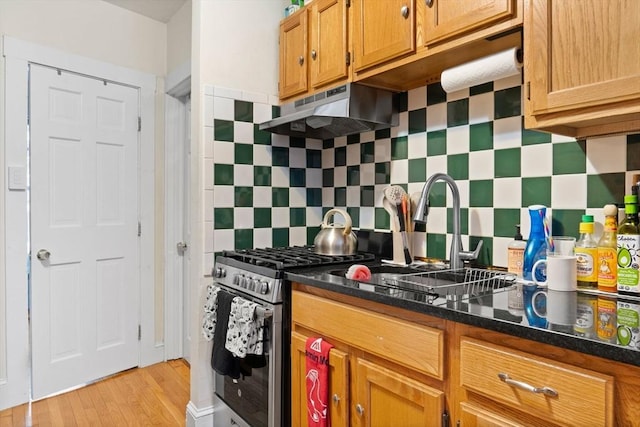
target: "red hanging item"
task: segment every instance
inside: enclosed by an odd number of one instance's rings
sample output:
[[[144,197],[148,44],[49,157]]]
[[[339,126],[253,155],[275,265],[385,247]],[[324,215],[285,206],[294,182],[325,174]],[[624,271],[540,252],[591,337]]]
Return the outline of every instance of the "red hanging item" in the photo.
[[[309,337],[306,341],[305,351],[306,361],[306,389],[308,416],[308,423],[309,427],[330,427],[330,415],[328,410],[329,392],[329,353],[333,345],[325,341],[321,338]]]

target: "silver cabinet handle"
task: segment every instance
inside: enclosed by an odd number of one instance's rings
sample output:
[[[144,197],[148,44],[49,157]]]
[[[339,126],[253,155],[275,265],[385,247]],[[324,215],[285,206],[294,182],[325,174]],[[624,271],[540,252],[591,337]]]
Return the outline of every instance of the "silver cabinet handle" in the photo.
[[[188,248],[188,246],[186,242],[178,242],[176,246],[179,253],[184,253]]]
[[[356,412],[357,412],[359,416],[363,416],[364,412],[364,408],[361,404],[357,404],[356,407]]]
[[[334,394],[332,398],[333,401],[336,406],[340,401],[340,397],[336,394]]]
[[[407,5],[403,5],[401,9],[401,14],[405,19],[408,18],[409,14],[409,7]]]
[[[299,56],[298,61],[298,62],[301,67],[304,63],[304,58],[301,54],[301,56]]]
[[[427,7],[431,8],[433,6],[434,2],[433,0],[425,0],[425,3]]]
[[[317,53],[315,49],[314,48],[311,52],[311,56],[313,60],[316,60],[317,57]]]
[[[49,259],[51,254],[50,253],[49,251],[45,249],[42,249],[37,252],[37,258],[40,260],[44,261]]]
[[[511,386],[525,390],[534,393],[539,394],[543,394],[550,397],[557,397],[558,393],[555,389],[548,387],[536,387],[524,382],[515,380],[510,378],[508,374],[504,373],[499,373],[498,376],[500,380]]]

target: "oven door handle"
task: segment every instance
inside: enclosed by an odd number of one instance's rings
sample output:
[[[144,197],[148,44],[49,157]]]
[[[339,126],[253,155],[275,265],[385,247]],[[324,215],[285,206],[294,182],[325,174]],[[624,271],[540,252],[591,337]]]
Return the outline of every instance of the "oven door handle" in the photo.
[[[271,318],[273,314],[273,311],[269,309],[259,306],[257,307],[256,308],[256,316],[265,319]]]

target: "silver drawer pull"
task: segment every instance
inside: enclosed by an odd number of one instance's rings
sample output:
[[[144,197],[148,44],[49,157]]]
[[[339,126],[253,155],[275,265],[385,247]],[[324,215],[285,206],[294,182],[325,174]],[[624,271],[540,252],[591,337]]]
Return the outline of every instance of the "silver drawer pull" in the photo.
[[[332,398],[335,405],[337,405],[340,401],[340,397],[336,394],[334,394]]]
[[[535,387],[531,385],[524,382],[518,381],[510,378],[508,374],[504,373],[499,373],[498,376],[502,381],[509,385],[534,393],[539,394],[543,394],[550,397],[557,397],[558,393],[555,389],[548,387]]]

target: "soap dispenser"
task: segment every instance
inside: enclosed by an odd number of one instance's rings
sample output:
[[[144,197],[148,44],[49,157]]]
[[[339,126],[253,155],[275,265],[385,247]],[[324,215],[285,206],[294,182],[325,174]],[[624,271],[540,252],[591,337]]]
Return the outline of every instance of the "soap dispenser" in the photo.
[[[515,226],[516,232],[513,240],[509,243],[508,248],[508,272],[516,274],[519,278],[522,277],[523,269],[524,254],[525,250],[526,244],[521,233],[521,227],[519,224]]]

